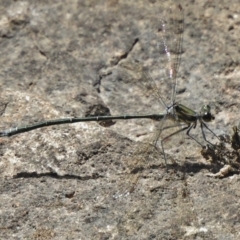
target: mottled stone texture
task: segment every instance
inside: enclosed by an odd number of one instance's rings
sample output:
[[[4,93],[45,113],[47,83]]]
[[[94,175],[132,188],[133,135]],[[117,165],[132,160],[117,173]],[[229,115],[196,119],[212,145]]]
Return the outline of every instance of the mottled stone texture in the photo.
[[[185,138],[181,146],[173,143],[173,148],[166,152],[169,166],[167,171],[161,154],[139,142],[147,138],[152,128],[152,120],[118,121],[108,129],[95,123],[78,123],[44,128],[8,138],[0,138],[0,239],[7,239],[240,239],[240,194],[238,169],[223,178],[214,178],[205,175],[217,172],[227,162],[231,161],[238,153],[218,150],[216,155],[201,154],[201,148],[193,141]],[[103,114],[156,113],[162,111],[157,100],[151,100],[151,96],[130,78],[120,78],[113,74],[113,69],[125,61],[133,59],[143,62],[148,66],[158,66],[160,75],[164,68],[161,59],[165,56],[152,46],[157,45],[152,37],[151,26],[156,27],[163,15],[161,9],[172,6],[172,2],[157,0],[50,0],[18,1],[0,0],[0,130],[49,119]],[[196,110],[200,110],[203,104],[210,103],[216,118],[209,126],[217,135],[232,134],[232,127],[238,124],[240,104],[240,6],[238,0],[228,1],[224,0],[214,1],[200,0],[194,1],[182,0],[185,24],[181,65],[179,71],[179,80],[177,100]],[[198,133],[197,127],[192,135],[202,137]],[[136,182],[135,189],[131,186]]]

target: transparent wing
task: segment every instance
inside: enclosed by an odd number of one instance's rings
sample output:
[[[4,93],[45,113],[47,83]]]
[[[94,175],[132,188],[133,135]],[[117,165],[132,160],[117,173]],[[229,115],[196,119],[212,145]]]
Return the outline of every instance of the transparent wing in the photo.
[[[166,12],[167,17],[161,18],[160,20],[162,28],[159,30],[160,46],[160,53],[162,50],[165,54],[165,57],[167,62],[166,67],[166,71],[167,77],[171,83],[172,87],[171,102],[175,102],[176,95],[177,89],[177,76],[181,60],[182,49],[182,45],[184,26],[184,19],[183,10],[180,4],[167,9]]]
[[[140,27],[144,25],[144,31],[140,30],[141,34],[131,53],[128,54],[127,58],[120,61],[116,67],[111,68],[111,74],[101,82],[101,92],[107,93],[110,99],[105,99],[108,106],[112,104],[111,109],[117,109],[120,103],[114,105],[118,96],[112,96],[117,94],[117,90],[123,88],[126,93],[122,98],[120,104],[125,104],[124,108],[125,112],[119,111],[119,113],[136,113],[145,110],[147,114],[156,110],[161,112],[166,110],[166,106],[171,106],[176,96],[177,78],[177,74],[181,60],[182,48],[183,22],[183,14],[181,6],[175,6],[177,7],[167,8],[155,9],[153,13],[140,20],[141,22]],[[139,102],[142,102],[141,106],[132,105],[130,99],[132,95],[139,97]],[[113,95],[110,94],[113,89]],[[142,105],[146,108],[141,108]]]
[[[181,59],[182,47],[183,21],[182,7],[178,6],[160,12],[161,18],[150,16],[146,24],[149,24],[149,34],[147,34],[147,40],[148,44],[147,49],[151,55],[151,58],[147,56],[144,60],[140,62],[134,59],[121,61],[117,67],[112,69],[112,74],[108,76],[111,80],[108,83],[107,87],[111,88],[125,88],[123,92],[129,92],[136,97],[137,95],[143,104],[137,105],[128,98],[128,104],[121,113],[134,113],[149,114],[158,113],[167,114],[166,108],[175,102],[177,82],[177,74]],[[138,180],[144,168],[148,168],[153,164],[163,164],[165,159],[163,152],[168,152],[164,149],[173,149],[175,156],[179,146],[183,142],[181,129],[187,126],[186,124],[180,125],[174,117],[170,120],[167,116],[163,122],[156,122],[139,120],[139,128],[134,126],[125,134],[132,139],[142,141],[135,149],[132,145],[130,152],[121,158],[129,174],[129,186],[134,186]],[[122,133],[121,122],[114,127],[117,131]],[[113,98],[109,99],[112,103],[116,102]],[[141,44],[140,49],[147,45]],[[122,104],[117,101],[117,105]],[[158,163],[154,162],[154,160],[158,160]],[[151,53],[155,50],[156,54]]]
[[[165,162],[168,166],[169,164],[178,162],[179,165],[182,165],[184,162],[183,156],[185,155],[183,150],[182,145],[185,141],[185,131],[188,127],[188,125],[184,123],[179,123],[176,118],[168,116],[166,116],[166,118],[161,122],[157,123],[156,127],[155,134],[153,137],[153,141],[155,146],[159,149],[161,149]]]

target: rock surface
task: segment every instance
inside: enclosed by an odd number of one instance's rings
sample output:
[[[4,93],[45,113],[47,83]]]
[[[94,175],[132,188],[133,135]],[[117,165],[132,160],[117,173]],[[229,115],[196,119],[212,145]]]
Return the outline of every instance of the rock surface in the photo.
[[[238,152],[229,146],[225,149],[220,145],[215,156],[204,153],[196,143],[186,138],[180,147],[173,138],[171,151],[167,151],[168,171],[165,166],[163,156],[141,142],[148,138],[154,124],[152,120],[117,121],[112,127],[103,127],[96,123],[79,123],[43,128],[14,136],[0,138],[0,239],[240,239],[239,211],[240,205],[239,175],[235,165],[234,172],[220,178],[209,177],[235,158],[239,161]],[[158,113],[164,109],[159,108],[159,102],[155,101],[130,78],[118,78],[112,73],[115,68],[129,59],[139,60],[149,66],[159,63],[159,73],[163,68],[157,50],[153,46],[157,44],[151,34],[151,27],[159,24],[161,10],[173,5],[171,1],[146,0],[140,1],[119,0],[7,1],[1,0],[0,15],[0,131],[49,119],[107,114],[117,115],[136,113]],[[210,103],[216,116],[215,121],[208,126],[218,135],[232,134],[232,127],[239,123],[240,65],[239,61],[240,47],[240,8],[238,0],[228,1],[221,0],[216,2],[208,1],[182,1],[185,22],[177,100],[198,111],[203,104]]]

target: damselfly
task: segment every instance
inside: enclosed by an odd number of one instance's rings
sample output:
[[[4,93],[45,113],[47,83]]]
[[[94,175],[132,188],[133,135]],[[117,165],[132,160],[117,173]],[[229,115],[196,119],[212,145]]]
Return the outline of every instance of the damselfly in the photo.
[[[162,19],[159,21],[160,29],[157,29],[161,43],[162,49],[165,53],[167,64],[167,80],[163,80],[171,86],[171,92],[166,93],[168,97],[162,95],[159,90],[159,84],[152,78],[147,70],[142,70],[142,77],[154,90],[155,98],[165,107],[165,112],[145,115],[132,115],[110,116],[78,117],[80,118],[68,118],[44,121],[36,124],[12,128],[6,130],[0,131],[0,137],[8,137],[40,128],[53,125],[67,124],[79,122],[100,121],[119,120],[123,120],[144,118],[160,121],[159,125],[156,129],[155,137],[152,142],[153,146],[161,148],[166,165],[167,163],[166,159],[167,159],[164,148],[164,143],[173,136],[185,130],[188,136],[202,146],[203,146],[196,138],[190,135],[191,129],[195,128],[199,120],[200,126],[203,137],[207,143],[212,144],[205,138],[204,128],[208,129],[213,135],[217,137],[211,129],[205,123],[214,120],[214,116],[211,113],[209,105],[204,105],[199,113],[198,113],[176,101],[177,87],[177,75],[181,60],[182,46],[182,38],[184,27],[184,18],[182,6],[178,4],[177,9],[173,11],[177,19]],[[175,130],[170,134],[163,137],[162,133],[170,129],[174,129],[178,126],[180,126],[179,130]],[[171,120],[174,125],[165,125],[166,120]],[[167,32],[171,28],[171,39],[169,38]],[[167,104],[167,98],[168,100],[170,94],[170,104]]]

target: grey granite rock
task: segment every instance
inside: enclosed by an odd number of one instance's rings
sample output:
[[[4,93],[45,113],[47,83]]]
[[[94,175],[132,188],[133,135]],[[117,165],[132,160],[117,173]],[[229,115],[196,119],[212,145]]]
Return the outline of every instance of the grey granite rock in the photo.
[[[152,128],[152,120],[118,121],[108,129],[96,123],[79,123],[43,128],[7,138],[0,138],[0,239],[240,239],[239,209],[240,205],[239,175],[233,173],[219,179],[206,176],[206,174],[216,172],[223,166],[224,156],[229,158],[238,156],[236,152],[228,153],[219,151],[215,157],[218,164],[210,161],[194,141],[185,140],[181,146],[176,145],[168,154],[169,169],[166,171],[162,154],[148,152],[136,154],[137,150],[146,150],[141,141],[147,138]],[[105,113],[112,115],[160,111],[158,102],[151,99],[141,88],[128,78],[118,79],[111,72],[119,65],[130,59],[142,61],[149,65],[154,64],[158,61],[157,50],[149,43],[152,38],[150,24],[156,24],[161,15],[159,10],[171,6],[172,1],[142,0],[137,1],[113,0],[23,1],[1,1],[0,12],[0,130],[49,119],[94,115]],[[179,89],[177,100],[198,111],[203,104],[210,102],[216,115],[215,123],[209,123],[209,127],[218,135],[231,134],[231,128],[238,124],[240,80],[240,66],[239,62],[240,46],[240,8],[238,0],[222,1],[182,1],[185,19],[185,25],[181,66],[179,70]],[[132,183],[137,180],[135,188],[131,189]],[[159,64],[159,72],[164,67]],[[134,190],[128,194],[129,189]]]

